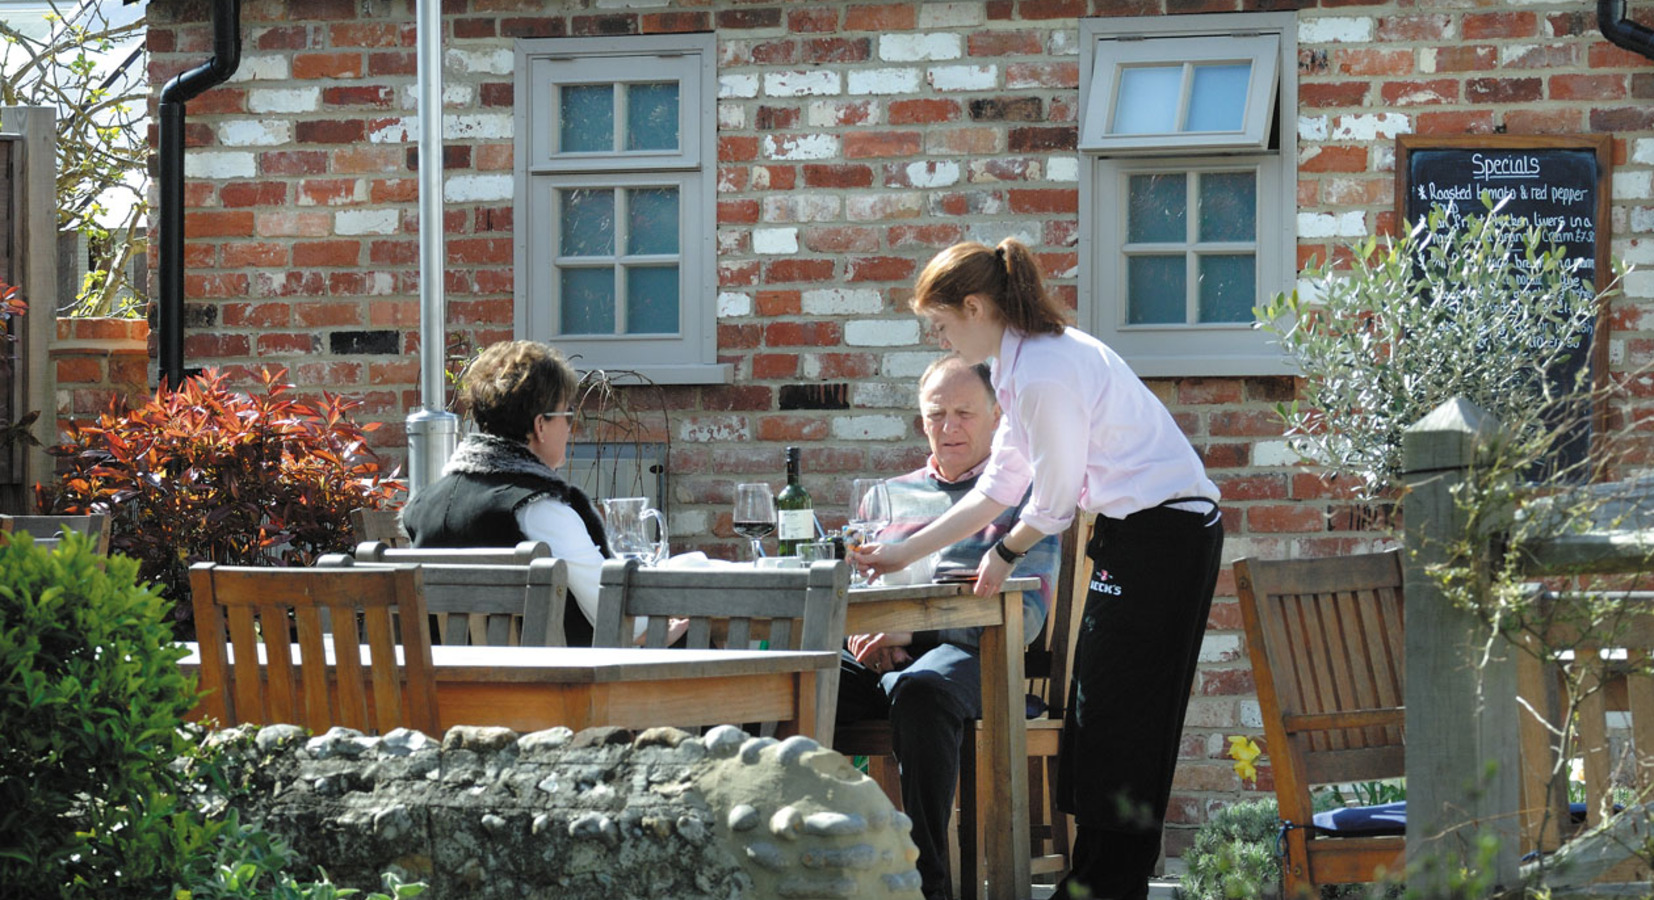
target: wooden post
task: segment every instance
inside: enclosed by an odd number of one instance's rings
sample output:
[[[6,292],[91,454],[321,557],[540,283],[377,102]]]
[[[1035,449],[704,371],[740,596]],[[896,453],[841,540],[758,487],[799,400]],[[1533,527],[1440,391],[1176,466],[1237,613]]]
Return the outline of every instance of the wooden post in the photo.
[[[23,401],[19,414],[34,410],[41,414],[32,432],[42,446],[18,450],[25,454],[21,494],[11,499],[19,512],[34,512],[33,484],[51,479],[55,460],[43,449],[57,442],[57,412],[55,371],[50,362],[50,344],[55,337],[57,304],[59,300],[55,110],[49,107],[0,107],[0,128],[23,137],[23,181],[18,199],[22,240],[17,265],[22,293],[30,308],[22,320],[24,352]]]
[[[1502,639],[1490,649],[1486,628],[1474,613],[1454,607],[1427,572],[1430,566],[1446,561],[1451,545],[1464,537],[1466,522],[1451,493],[1500,427],[1498,421],[1469,401],[1458,398],[1443,404],[1403,433],[1403,497],[1406,681],[1407,863],[1414,879],[1422,870],[1415,866],[1431,858],[1449,869],[1478,866],[1478,840],[1488,834],[1498,839],[1498,853],[1487,872],[1497,887],[1518,888],[1519,733],[1515,659]]]

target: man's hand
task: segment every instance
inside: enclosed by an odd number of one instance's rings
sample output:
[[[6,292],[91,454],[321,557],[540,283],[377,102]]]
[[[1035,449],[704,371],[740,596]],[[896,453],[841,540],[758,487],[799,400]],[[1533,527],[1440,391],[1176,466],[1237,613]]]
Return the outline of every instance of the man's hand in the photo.
[[[913,658],[905,648],[912,643],[912,633],[902,632],[851,635],[847,639],[847,648],[855,660],[875,672],[882,673],[899,669],[912,662]]]

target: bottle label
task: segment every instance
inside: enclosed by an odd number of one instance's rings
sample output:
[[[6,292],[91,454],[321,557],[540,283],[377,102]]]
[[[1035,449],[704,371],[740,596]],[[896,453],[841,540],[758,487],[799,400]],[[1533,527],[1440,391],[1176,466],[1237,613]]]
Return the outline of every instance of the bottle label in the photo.
[[[815,535],[813,508],[800,510],[778,510],[777,536],[779,541],[815,540]]]

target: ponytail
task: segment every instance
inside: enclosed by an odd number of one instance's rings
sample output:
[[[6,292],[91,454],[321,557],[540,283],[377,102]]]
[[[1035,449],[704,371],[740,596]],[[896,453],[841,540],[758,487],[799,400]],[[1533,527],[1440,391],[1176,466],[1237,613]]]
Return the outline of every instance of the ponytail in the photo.
[[[964,242],[948,248],[932,259],[920,276],[910,305],[915,312],[923,312],[926,308],[941,307],[958,310],[969,295],[985,295],[1002,321],[1010,328],[1028,334],[1061,334],[1068,323],[1066,311],[1055,303],[1046,291],[1037,260],[1027,245],[1014,238],[1007,238],[994,248],[975,242]]]

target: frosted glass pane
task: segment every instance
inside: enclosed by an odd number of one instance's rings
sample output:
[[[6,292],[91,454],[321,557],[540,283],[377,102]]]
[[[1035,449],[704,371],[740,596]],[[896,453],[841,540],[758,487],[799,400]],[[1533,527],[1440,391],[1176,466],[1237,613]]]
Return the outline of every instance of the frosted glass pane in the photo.
[[[560,191],[561,202],[560,225],[561,234],[560,253],[566,256],[613,256],[615,247],[614,232],[614,191],[610,189],[577,189]]]
[[[1141,256],[1128,258],[1128,299],[1127,324],[1186,324],[1186,292],[1185,257],[1181,255],[1170,256]]]
[[[678,83],[673,82],[628,85],[627,101],[628,107],[626,150],[677,150],[680,144]]]
[[[1257,185],[1255,172],[1207,173],[1199,176],[1199,235],[1202,242],[1231,241],[1254,241],[1256,234]]]
[[[1130,176],[1128,189],[1127,240],[1133,243],[1181,243],[1187,240],[1187,176],[1180,172]]]
[[[1205,323],[1219,322],[1236,323],[1253,321],[1252,307],[1256,304],[1255,287],[1255,258],[1249,254],[1202,256],[1199,261],[1199,320]]]
[[[679,191],[675,188],[634,189],[628,193],[629,210],[628,252],[632,254],[676,254],[679,249]]]
[[[641,334],[677,333],[679,317],[679,282],[677,266],[653,266],[628,269],[627,306],[627,334]]]
[[[1240,131],[1243,126],[1251,68],[1250,63],[1196,66],[1194,70],[1188,114],[1183,130],[1190,132]]]
[[[1121,70],[1117,104],[1110,134],[1138,134],[1171,133],[1176,131],[1176,117],[1179,107],[1182,78],[1182,65],[1126,68]]]
[[[560,328],[562,334],[613,334],[615,330],[615,307],[616,295],[614,282],[615,272],[611,268],[591,269],[566,269],[561,269]]]
[[[612,85],[564,85],[560,91],[560,153],[590,152],[612,152],[614,148],[614,94]]]

